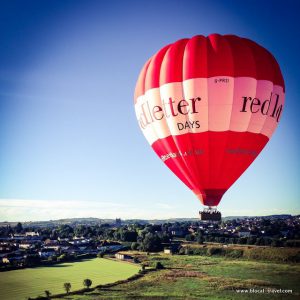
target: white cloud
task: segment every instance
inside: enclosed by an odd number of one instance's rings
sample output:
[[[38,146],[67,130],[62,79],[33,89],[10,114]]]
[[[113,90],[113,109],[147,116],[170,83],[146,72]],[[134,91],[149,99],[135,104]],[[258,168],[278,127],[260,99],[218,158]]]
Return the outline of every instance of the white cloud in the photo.
[[[183,203],[180,205],[152,201],[148,205],[130,204],[123,202],[95,201],[85,200],[87,201],[72,200],[40,200],[18,199],[0,199],[0,221],[28,221],[53,220],[67,218],[92,217],[99,218],[109,218],[113,219],[119,217],[123,219],[162,219],[188,217],[197,218],[198,214],[194,207],[187,206]],[[292,213],[290,214],[300,213],[295,211],[291,212],[286,210],[276,208],[264,209],[266,210],[245,209],[221,209],[222,216],[245,216],[266,215]]]
[[[137,205],[123,203],[98,201],[58,200],[38,200],[16,199],[0,199],[0,221],[28,221],[51,220],[66,218],[86,217],[107,218],[113,218],[120,217],[124,219],[158,219],[182,217],[172,210],[170,205],[162,203],[155,203],[149,204],[149,207],[140,207]]]
[[[48,200],[37,200],[15,199],[0,199],[0,220],[6,221],[13,221],[18,220],[22,221],[35,220],[45,220],[65,218],[82,217],[114,218],[118,215],[119,212],[127,208],[125,204],[99,201],[100,202],[92,201],[86,201]]]

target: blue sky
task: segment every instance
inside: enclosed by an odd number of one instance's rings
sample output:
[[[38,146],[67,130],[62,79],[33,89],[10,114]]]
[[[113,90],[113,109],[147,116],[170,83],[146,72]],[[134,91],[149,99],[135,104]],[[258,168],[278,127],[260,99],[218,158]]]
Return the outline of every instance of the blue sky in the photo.
[[[219,208],[226,215],[262,215],[278,213],[299,214],[300,179],[299,148],[300,109],[299,94],[299,33],[297,1],[244,1],[40,1],[1,1],[0,6],[0,181],[0,220],[40,220],[70,217],[149,218],[196,217],[201,205],[192,193],[168,170],[154,153],[140,131],[135,116],[133,104],[133,93],[138,74],[145,61],[163,46],[184,37],[191,37],[197,34],[230,33],[249,38],[269,49],[279,61],[286,84],[286,104],[279,127],[260,156],[224,196]]]

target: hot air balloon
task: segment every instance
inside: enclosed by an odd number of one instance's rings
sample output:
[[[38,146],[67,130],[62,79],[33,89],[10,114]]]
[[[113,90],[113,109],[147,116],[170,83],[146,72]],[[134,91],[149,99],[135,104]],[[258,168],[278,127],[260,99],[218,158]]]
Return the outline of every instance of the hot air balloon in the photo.
[[[161,49],[147,61],[140,73],[136,86],[134,100],[137,119],[142,132],[153,149],[166,166],[194,193],[206,208],[200,215],[204,219],[220,219],[221,215],[216,209],[223,195],[251,164],[269,141],[280,120],[284,103],[285,90],[284,81],[277,61],[269,51],[251,40],[232,35],[213,34],[206,37],[199,34],[190,39],[182,39]]]

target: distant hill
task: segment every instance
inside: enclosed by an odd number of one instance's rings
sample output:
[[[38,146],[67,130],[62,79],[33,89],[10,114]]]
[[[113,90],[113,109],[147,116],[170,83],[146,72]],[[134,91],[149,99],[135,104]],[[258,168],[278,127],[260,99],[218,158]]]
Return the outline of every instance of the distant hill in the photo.
[[[286,219],[292,217],[292,215],[288,214],[278,214],[280,215],[276,215],[260,216],[231,216],[223,217],[222,219],[225,221],[235,219],[250,219],[254,218],[271,219]]]
[[[67,224],[72,225],[93,225],[108,224],[112,225],[116,223],[116,219],[106,219],[94,218],[90,217],[88,218],[71,218],[54,220],[42,221],[34,221],[22,222],[24,227],[54,227],[59,225],[63,225]],[[187,222],[194,222],[201,221],[197,218],[171,218],[169,219],[156,219],[150,220],[136,219],[132,219],[122,220],[121,225],[136,223],[145,224],[160,224],[164,223]],[[284,219],[289,218],[293,215],[287,214],[279,214],[281,215],[258,216],[231,216],[223,217],[222,220],[227,221],[227,220],[238,219],[260,218],[273,219]],[[0,226],[15,226],[18,222],[0,222]]]

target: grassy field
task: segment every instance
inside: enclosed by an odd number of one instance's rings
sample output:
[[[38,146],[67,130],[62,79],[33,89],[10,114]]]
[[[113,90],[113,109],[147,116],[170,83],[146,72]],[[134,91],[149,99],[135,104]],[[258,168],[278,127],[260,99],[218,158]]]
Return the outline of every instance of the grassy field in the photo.
[[[91,279],[93,283],[92,287],[98,284],[104,284],[128,278],[139,271],[140,267],[131,264],[104,259],[96,258],[73,263],[65,263],[46,267],[42,267],[30,269],[17,270],[5,272],[0,272],[0,299],[7,300],[21,300],[40,295],[45,295],[43,291],[48,290],[53,294],[64,293],[63,283],[70,282],[72,286],[71,291],[81,289],[83,288],[83,280],[87,278]]]
[[[66,299],[81,300],[114,299],[229,299],[235,300],[246,299],[300,299],[300,264],[275,263],[245,260],[241,259],[237,260],[220,257],[214,257],[178,255],[170,256],[163,254],[143,255],[137,254],[141,261],[153,267],[158,260],[165,266],[164,270],[155,271],[149,272],[143,277],[134,281],[118,285],[108,288],[97,289],[92,292],[81,295],[75,295],[64,298]],[[292,290],[292,294],[274,294],[266,291],[269,289],[273,291],[281,289]],[[240,289],[255,289],[256,293],[241,294],[236,291]]]

